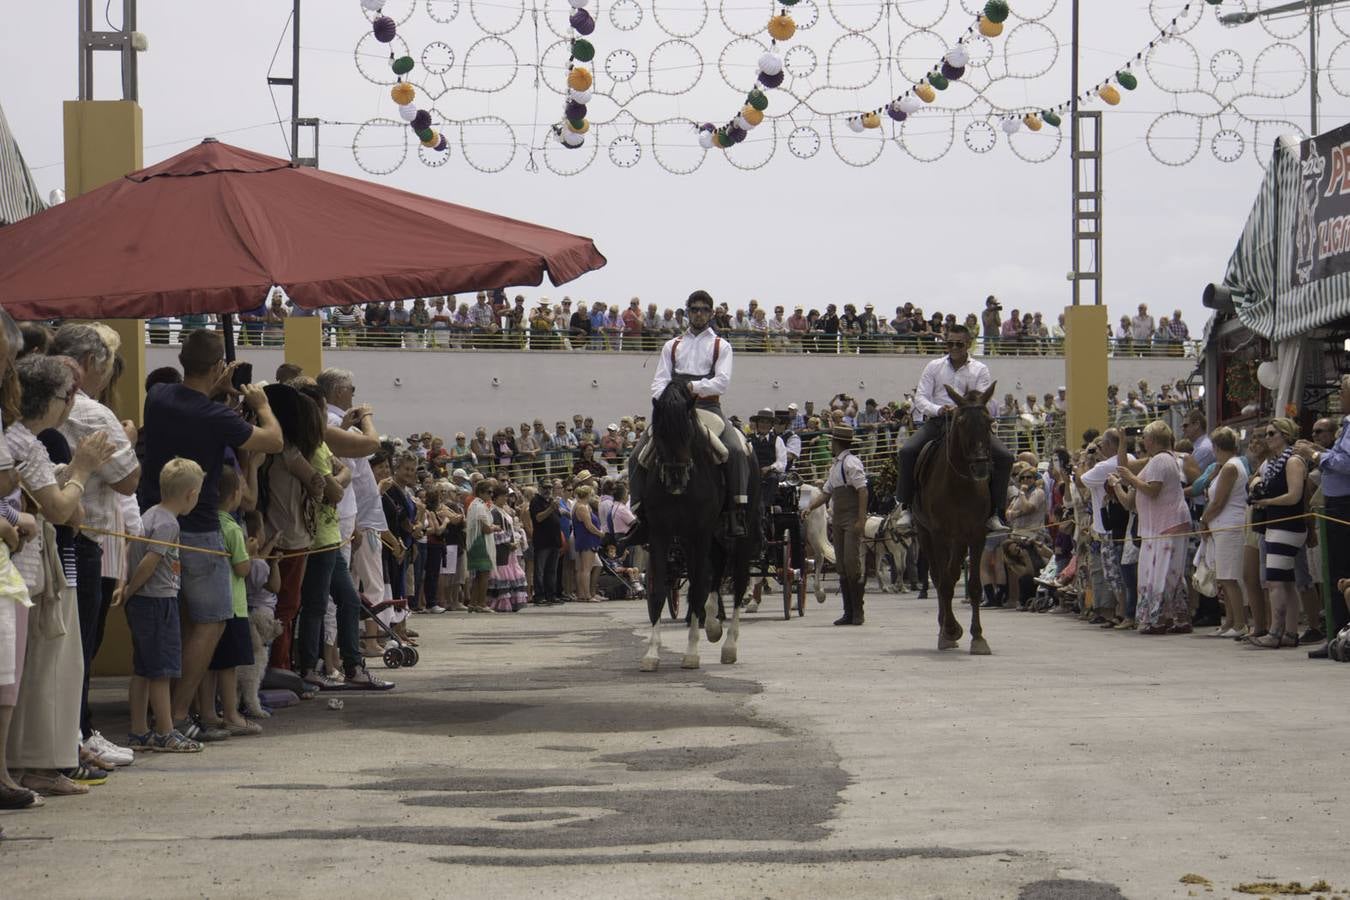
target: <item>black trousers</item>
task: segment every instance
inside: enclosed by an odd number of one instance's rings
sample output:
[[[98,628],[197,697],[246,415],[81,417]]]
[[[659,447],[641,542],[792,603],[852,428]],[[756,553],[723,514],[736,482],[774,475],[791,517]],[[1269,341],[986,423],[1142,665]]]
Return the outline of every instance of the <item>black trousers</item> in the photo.
[[[899,451],[897,471],[897,500],[906,507],[910,506],[913,499],[916,462],[923,447],[941,435],[941,430],[937,419],[931,418],[924,422]],[[991,508],[994,513],[1001,513],[1006,505],[1007,492],[1014,458],[1012,454],[996,436],[991,435],[990,449],[992,465],[992,474],[990,480],[990,492]]]
[[[1350,622],[1350,615],[1344,595],[1335,588],[1340,579],[1350,577],[1350,552],[1346,552],[1350,545],[1350,527],[1327,521],[1326,530],[1330,563],[1332,630],[1328,637],[1333,637]],[[1350,521],[1350,497],[1326,497],[1326,516],[1344,521]]]
[[[88,738],[93,730],[88,698],[92,662],[103,640],[107,616],[117,581],[102,578],[102,548],[97,542],[81,535],[75,541],[77,603],[84,663],[84,669],[81,696],[81,730],[83,738]]]

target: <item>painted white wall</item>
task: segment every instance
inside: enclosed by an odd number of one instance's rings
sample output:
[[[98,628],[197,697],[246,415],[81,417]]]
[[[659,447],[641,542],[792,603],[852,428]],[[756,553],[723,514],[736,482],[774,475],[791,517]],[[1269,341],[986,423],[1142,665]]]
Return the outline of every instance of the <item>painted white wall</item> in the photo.
[[[483,424],[490,430],[542,417],[550,430],[559,417],[569,422],[573,412],[594,417],[599,428],[625,414],[646,413],[650,410],[649,389],[657,355],[577,352],[437,351],[352,349],[325,351],[325,364],[354,372],[358,401],[372,403],[381,432],[401,435],[429,430],[447,437]],[[736,358],[733,386],[723,405],[726,412],[746,418],[760,407],[783,408],[812,398],[820,407],[841,390],[862,401],[871,396],[883,404],[913,390],[928,358],[896,355],[832,356],[740,353]],[[998,357],[987,361],[998,384],[998,396],[1012,390],[1020,401],[1030,391],[1039,396],[1065,383],[1063,357]],[[1196,365],[1192,359],[1111,359],[1111,381],[1126,386],[1145,378],[1153,387],[1187,377]],[[256,378],[270,381],[283,358],[281,349],[242,347],[239,357],[254,363]],[[177,366],[177,347],[147,347],[147,367]]]

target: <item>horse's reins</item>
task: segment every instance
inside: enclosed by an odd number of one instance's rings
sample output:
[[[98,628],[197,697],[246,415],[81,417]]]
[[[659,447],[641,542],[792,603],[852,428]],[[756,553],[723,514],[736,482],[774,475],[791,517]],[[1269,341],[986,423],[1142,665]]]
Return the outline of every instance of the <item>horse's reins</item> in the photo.
[[[956,442],[955,429],[955,418],[960,415],[963,409],[971,409],[975,407],[958,407],[951,417],[946,427],[947,432],[945,444],[945,450],[950,470],[963,480],[978,481],[982,480],[971,474],[966,474],[957,466],[953,457],[953,448]],[[971,464],[980,463],[992,463],[991,456],[981,458],[973,458],[966,461]]]

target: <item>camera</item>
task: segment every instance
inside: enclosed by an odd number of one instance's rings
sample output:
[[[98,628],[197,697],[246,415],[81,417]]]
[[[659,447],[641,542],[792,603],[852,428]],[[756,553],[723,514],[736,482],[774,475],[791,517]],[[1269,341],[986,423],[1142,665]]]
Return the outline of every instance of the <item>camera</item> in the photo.
[[[1143,429],[1141,426],[1129,426],[1124,429],[1124,434],[1126,437],[1135,438],[1139,437],[1142,433]]]
[[[252,383],[253,379],[253,367],[251,363],[245,362],[240,362],[233,371],[231,377],[231,381],[233,388],[237,391],[241,390],[243,386]]]

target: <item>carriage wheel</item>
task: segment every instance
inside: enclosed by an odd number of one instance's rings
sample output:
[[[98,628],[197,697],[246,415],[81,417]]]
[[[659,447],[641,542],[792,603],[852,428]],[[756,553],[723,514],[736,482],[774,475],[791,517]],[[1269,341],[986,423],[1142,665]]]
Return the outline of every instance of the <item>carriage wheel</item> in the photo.
[[[789,532],[785,527],[780,536],[781,541],[780,578],[783,589],[783,598],[784,620],[790,620],[792,611],[792,581],[791,558],[791,545]]]
[[[403,667],[412,667],[416,666],[419,660],[419,655],[416,648],[409,646],[404,646],[401,651],[402,655],[402,661]]]
[[[400,668],[403,664],[403,655],[400,648],[396,647],[392,647],[385,650],[383,657],[384,665],[388,668],[395,669]]]
[[[797,611],[798,617],[804,617],[804,613],[806,606],[807,586],[806,569],[804,568],[796,573],[797,578],[796,582],[797,594]],[[805,560],[803,564],[805,567]]]

